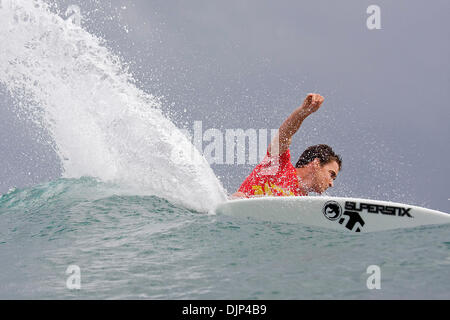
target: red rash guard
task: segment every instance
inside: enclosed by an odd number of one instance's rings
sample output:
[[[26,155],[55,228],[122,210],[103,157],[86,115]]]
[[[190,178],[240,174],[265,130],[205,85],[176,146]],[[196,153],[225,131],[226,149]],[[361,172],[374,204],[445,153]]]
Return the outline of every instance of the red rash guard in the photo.
[[[291,158],[289,149],[277,158],[268,154],[268,153],[262,162],[258,164],[249,176],[244,181],[238,191],[244,193],[247,197],[260,196],[305,196],[309,193],[301,189],[295,169],[291,162]]]

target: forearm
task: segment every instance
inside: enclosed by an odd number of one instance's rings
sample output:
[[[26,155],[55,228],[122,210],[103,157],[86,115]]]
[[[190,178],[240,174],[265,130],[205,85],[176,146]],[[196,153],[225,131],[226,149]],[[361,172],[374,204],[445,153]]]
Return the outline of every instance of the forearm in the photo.
[[[291,141],[292,137],[299,129],[302,123],[305,119],[319,108],[325,98],[317,94],[308,94],[302,105],[293,111],[290,116],[286,119],[280,127],[278,133],[272,142],[268,149],[270,154],[275,153],[282,154],[289,148]]]
[[[290,116],[284,121],[280,127],[276,136],[275,136],[268,149],[269,153],[272,154],[272,150],[275,153],[282,154],[288,149],[291,143],[292,136],[298,131],[304,119],[306,119],[308,115],[302,107],[302,105],[292,112]]]
[[[290,116],[286,119],[280,127],[279,131],[280,135],[280,143],[284,143],[285,142],[293,136],[299,129],[302,123],[309,115],[302,106],[300,106],[292,112]]]

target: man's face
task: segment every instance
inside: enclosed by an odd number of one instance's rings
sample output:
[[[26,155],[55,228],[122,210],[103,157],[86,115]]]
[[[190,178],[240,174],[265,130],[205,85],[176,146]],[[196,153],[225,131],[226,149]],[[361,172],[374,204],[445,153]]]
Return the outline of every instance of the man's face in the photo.
[[[339,171],[339,166],[337,162],[333,160],[323,165],[324,166],[320,165],[320,161],[317,159],[315,159],[315,167],[314,165],[315,170],[313,187],[314,191],[320,194],[326,191],[329,187],[333,187],[334,181],[336,178]]]

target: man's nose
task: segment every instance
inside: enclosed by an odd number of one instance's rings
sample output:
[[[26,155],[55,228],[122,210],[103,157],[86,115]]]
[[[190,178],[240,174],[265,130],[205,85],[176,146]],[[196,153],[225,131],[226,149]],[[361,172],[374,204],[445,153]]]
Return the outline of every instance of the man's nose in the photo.
[[[334,183],[334,182],[332,179],[329,184],[329,187],[333,187]]]

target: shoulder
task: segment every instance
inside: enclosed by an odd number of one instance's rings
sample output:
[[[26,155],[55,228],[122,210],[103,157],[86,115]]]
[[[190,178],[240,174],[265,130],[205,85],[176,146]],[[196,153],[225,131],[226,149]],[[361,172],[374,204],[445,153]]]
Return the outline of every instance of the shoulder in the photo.
[[[291,157],[290,151],[289,147],[286,151],[281,154],[270,153],[269,150],[267,151],[266,156],[270,158],[277,158],[277,157],[281,159],[290,159]]]
[[[274,154],[270,154],[268,150],[266,156],[262,162],[256,167],[257,171],[262,171],[264,175],[272,175],[278,172],[283,171],[289,170],[293,168],[291,161],[290,152],[288,148],[283,154],[278,155]]]

